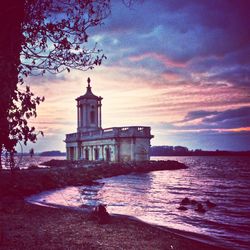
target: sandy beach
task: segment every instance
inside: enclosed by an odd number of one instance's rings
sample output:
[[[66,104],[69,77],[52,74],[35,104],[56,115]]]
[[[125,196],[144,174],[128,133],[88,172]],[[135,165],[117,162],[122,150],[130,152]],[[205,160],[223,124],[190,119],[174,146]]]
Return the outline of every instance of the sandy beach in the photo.
[[[112,216],[109,223],[105,224],[100,224],[91,217],[89,213],[69,210],[70,209],[44,207],[26,203],[24,197],[44,190],[66,185],[75,182],[75,185],[80,185],[79,180],[73,176],[81,176],[82,183],[86,183],[101,177],[112,175],[112,170],[104,167],[98,170],[98,175],[96,169],[52,169],[18,171],[15,176],[9,172],[4,171],[0,174],[1,186],[0,213],[0,248],[3,249],[178,249],[207,250],[222,249],[217,247],[198,242],[160,229],[156,227],[139,221],[135,221],[125,217],[116,217]],[[51,176],[55,177],[62,182],[52,182]],[[11,180],[15,183],[15,187],[8,184]],[[117,167],[114,176],[120,174]],[[124,172],[123,167],[119,171]],[[65,176],[71,176],[67,179]]]
[[[88,213],[79,212],[62,209],[51,208],[28,204],[22,200],[10,198],[9,199],[1,200],[2,204],[0,215],[1,227],[1,249],[171,249],[200,249],[206,250],[219,249],[213,246],[209,246],[195,241],[184,238],[168,232],[163,231],[147,224],[126,219],[112,217],[110,223],[101,225],[91,218]]]

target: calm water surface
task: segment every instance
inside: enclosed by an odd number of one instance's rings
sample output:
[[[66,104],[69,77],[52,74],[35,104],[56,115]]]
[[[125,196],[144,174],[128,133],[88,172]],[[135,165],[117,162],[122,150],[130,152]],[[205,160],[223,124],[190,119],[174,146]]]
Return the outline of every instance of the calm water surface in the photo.
[[[35,202],[55,204],[71,206],[92,205],[94,206],[99,203],[103,203],[107,204],[108,211],[112,213],[132,215],[145,221],[156,224],[179,230],[190,236],[211,241],[218,245],[233,249],[250,249],[249,237],[250,233],[250,157],[153,157],[154,160],[160,159],[165,160],[169,159],[173,160],[177,160],[184,163],[189,167],[188,169],[169,171],[159,171],[143,174],[135,174],[119,176],[100,180],[102,184],[95,186],[69,187],[65,189],[52,192],[47,192],[31,198]],[[214,208],[208,209],[205,214],[201,214],[194,211],[194,206],[188,206],[188,211],[179,211],[177,208],[184,197],[188,197],[204,203],[208,199],[218,205]]]
[[[46,167],[48,167],[41,164],[48,161],[49,161],[53,159],[64,160],[66,159],[66,156],[41,156],[35,155],[32,157],[31,157],[27,155],[16,155],[15,158],[15,167],[17,167],[17,166],[22,169],[26,169],[32,166]],[[2,157],[2,165],[3,169],[8,169],[10,168],[9,164],[9,160],[8,162],[3,154]]]

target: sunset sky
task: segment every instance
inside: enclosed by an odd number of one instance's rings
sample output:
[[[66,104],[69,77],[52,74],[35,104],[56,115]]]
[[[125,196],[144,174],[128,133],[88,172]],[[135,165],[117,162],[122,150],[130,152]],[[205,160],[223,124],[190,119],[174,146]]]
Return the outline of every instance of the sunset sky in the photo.
[[[38,152],[48,150],[58,150],[65,151],[65,134],[76,132],[76,103],[75,98],[85,93],[87,76],[91,78],[92,89],[95,94],[104,98],[102,112],[103,128],[116,126],[139,125],[151,126],[152,134],[156,137],[151,141],[151,145],[181,145],[193,149],[200,148],[206,150],[250,150],[250,1],[208,0],[159,0],[137,1],[133,8],[127,8],[119,1],[112,1],[112,12],[103,25],[90,31],[90,43],[98,43],[98,48],[102,49],[107,58],[101,66],[87,72],[73,71],[57,75],[50,75],[35,77],[29,77],[26,82],[38,96],[45,96],[46,100],[38,107],[38,116],[32,123],[40,130],[44,131],[44,138],[39,137],[37,144],[29,144],[27,151],[32,147]]]

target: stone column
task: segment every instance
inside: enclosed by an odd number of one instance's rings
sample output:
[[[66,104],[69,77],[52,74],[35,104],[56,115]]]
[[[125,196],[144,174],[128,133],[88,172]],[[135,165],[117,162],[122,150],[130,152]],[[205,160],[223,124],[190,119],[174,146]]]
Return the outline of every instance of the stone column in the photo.
[[[77,148],[77,156],[76,160],[79,160],[81,155],[81,154],[80,150],[81,152],[81,147],[80,143],[78,143]]]
[[[100,104],[100,129],[102,126],[102,104]]]
[[[131,161],[135,161],[135,138],[131,138]]]
[[[85,147],[81,146],[81,159],[84,159],[84,148]]]
[[[102,150],[103,160],[105,161],[106,160],[106,156],[104,151],[105,145],[102,145]]]
[[[89,160],[92,161],[93,161],[93,146],[90,146],[89,155]]]
[[[102,105],[100,101],[98,101],[98,127],[101,128],[102,126]]]
[[[77,152],[78,154],[77,150],[77,146],[75,147],[74,148],[74,156],[73,160],[77,160]]]
[[[99,159],[102,159],[102,161],[104,157],[103,156],[103,148],[102,150],[103,146],[101,144],[99,147]]]
[[[115,144],[113,145],[114,157],[114,161],[117,162],[118,162],[118,148],[117,144]]]
[[[79,109],[80,117],[80,127],[83,127],[83,121],[82,108],[83,110],[82,105],[80,105],[80,111]]]
[[[85,109],[85,126],[88,127],[89,127],[89,104],[86,104]]]
[[[99,106],[99,102],[98,100],[97,107],[97,125],[98,129],[100,126],[100,111]]]
[[[85,147],[84,151],[85,153],[85,159],[88,160],[89,160],[89,151],[88,147]],[[86,150],[86,151],[85,152],[85,150]],[[88,156],[88,157],[87,158],[87,156]]]
[[[80,125],[79,116],[79,103],[77,103],[77,128],[81,127],[80,126],[79,123]]]
[[[116,146],[116,152],[117,158],[117,162],[120,162],[120,145],[118,140],[117,139]]]
[[[66,159],[69,160],[70,160],[70,156],[69,147],[67,147],[66,150]]]
[[[87,160],[89,160],[89,156],[90,152],[89,154],[89,148],[87,147],[84,148],[86,149],[85,156],[86,161]],[[88,159],[87,158],[88,155]],[[86,154],[86,152],[87,152],[87,153]]]
[[[84,129],[86,126],[86,105],[84,102],[82,110],[82,123]]]

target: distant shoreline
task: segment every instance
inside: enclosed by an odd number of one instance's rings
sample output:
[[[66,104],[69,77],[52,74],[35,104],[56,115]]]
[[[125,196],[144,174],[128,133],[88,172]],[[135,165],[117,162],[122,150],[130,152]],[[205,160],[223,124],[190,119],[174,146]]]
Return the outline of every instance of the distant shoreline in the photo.
[[[219,150],[211,151],[213,150],[205,150],[199,149],[191,150],[186,147],[180,146],[152,146],[150,150],[150,156],[250,156],[250,150],[239,151]]]
[[[163,154],[157,153],[151,154],[150,156],[156,157],[167,156],[250,156],[250,151],[238,151],[240,152],[234,151],[218,151],[220,152],[212,151],[202,151],[200,152],[185,152],[167,153]]]

